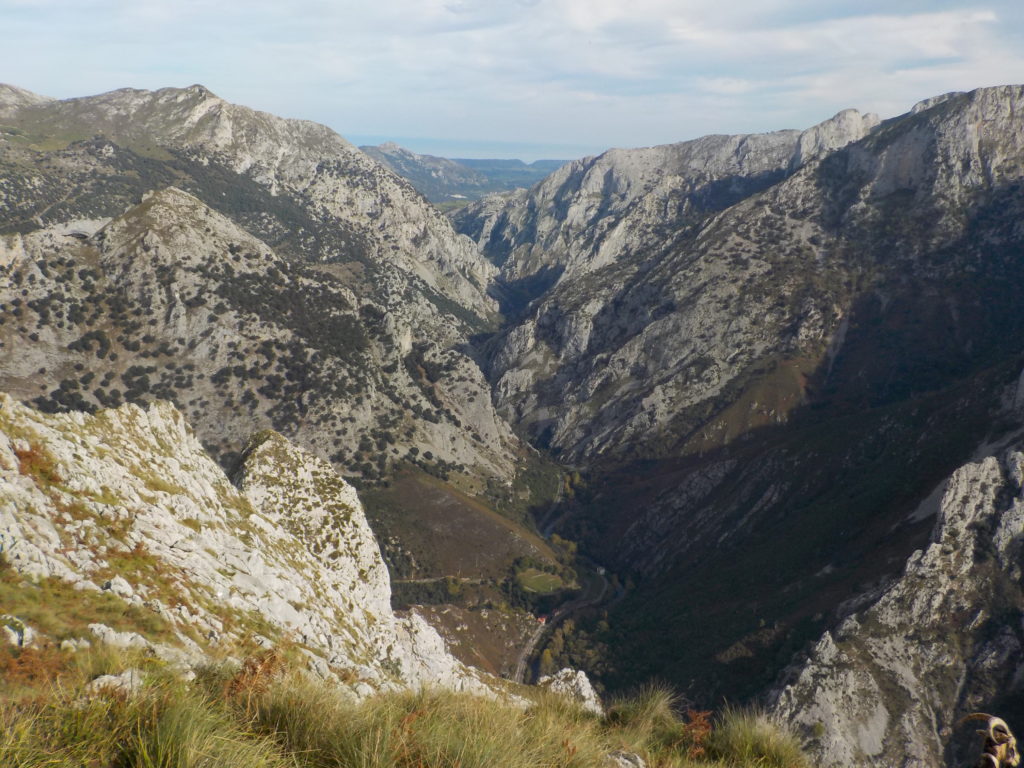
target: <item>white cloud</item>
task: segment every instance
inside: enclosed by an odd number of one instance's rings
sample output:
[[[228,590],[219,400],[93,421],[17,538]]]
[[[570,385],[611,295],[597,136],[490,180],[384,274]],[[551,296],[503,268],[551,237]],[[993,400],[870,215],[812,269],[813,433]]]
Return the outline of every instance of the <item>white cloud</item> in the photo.
[[[635,145],[682,139],[702,133],[807,126],[848,105],[892,114],[931,94],[1000,82],[1024,80],[1023,14],[1013,0],[993,0],[980,6],[968,0],[934,0],[932,12],[906,12],[921,5],[910,0],[863,0],[825,5],[816,0],[527,0],[323,0],[223,0],[215,5],[203,0],[0,0],[0,17],[5,21],[5,46],[0,51],[0,77],[43,93],[66,96],[129,85],[147,87],[203,82],[223,95],[263,109],[326,121],[343,132]]]

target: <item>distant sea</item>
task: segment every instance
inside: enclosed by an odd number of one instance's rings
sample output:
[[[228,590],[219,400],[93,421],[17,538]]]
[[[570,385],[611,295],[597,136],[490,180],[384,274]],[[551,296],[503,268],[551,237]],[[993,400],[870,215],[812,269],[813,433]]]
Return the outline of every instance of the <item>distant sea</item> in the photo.
[[[343,134],[347,140],[356,145],[377,145],[390,141],[419,154],[431,155],[448,158],[519,159],[527,163],[545,159],[560,159],[569,160],[604,152],[609,147],[602,147],[567,144],[548,144],[521,142],[505,142],[481,140],[445,139],[377,135]]]

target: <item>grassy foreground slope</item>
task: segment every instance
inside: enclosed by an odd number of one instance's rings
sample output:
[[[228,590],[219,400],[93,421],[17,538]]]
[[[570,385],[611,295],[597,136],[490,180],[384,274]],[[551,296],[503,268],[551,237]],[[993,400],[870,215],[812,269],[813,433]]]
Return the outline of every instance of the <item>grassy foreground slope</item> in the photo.
[[[358,703],[290,668],[285,654],[270,653],[203,669],[193,681],[185,682],[155,660],[105,649],[67,652],[51,647],[0,650],[0,764],[10,768],[123,768],[202,768],[206,766],[246,766],[250,768],[316,768],[329,766],[427,768],[435,766],[572,767],[616,765],[609,756],[619,751],[641,756],[648,766],[754,766],[796,768],[807,765],[794,741],[757,714],[731,712],[712,725],[704,713],[690,713],[685,722],[674,713],[670,694],[653,688],[614,704],[603,718],[587,713],[563,697],[545,694],[522,706],[449,692],[430,691],[385,693]],[[97,672],[114,673],[129,666],[136,670],[134,690],[88,684]]]

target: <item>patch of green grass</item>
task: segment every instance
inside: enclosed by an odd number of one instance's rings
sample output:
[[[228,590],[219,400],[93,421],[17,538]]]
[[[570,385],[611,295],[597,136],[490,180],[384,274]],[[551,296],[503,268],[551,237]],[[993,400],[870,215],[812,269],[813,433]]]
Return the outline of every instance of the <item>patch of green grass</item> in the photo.
[[[516,574],[517,580],[522,588],[527,591],[543,594],[551,593],[559,590],[563,588],[564,584],[562,580],[558,575],[542,571],[535,568],[528,568]]]
[[[15,616],[34,629],[57,639],[89,636],[88,623],[103,623],[119,631],[136,631],[153,640],[174,637],[168,624],[159,614],[148,609],[129,604],[110,593],[91,590],[76,590],[68,583],[56,578],[48,578],[35,582],[24,580],[14,569],[0,569],[0,605],[5,613]]]

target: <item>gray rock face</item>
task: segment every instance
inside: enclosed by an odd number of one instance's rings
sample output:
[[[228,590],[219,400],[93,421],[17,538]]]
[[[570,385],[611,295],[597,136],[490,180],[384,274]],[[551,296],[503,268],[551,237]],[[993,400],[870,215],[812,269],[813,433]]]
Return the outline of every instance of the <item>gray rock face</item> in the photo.
[[[976,754],[964,750],[965,737],[976,750],[972,729],[956,727],[960,718],[972,711],[995,711],[1019,693],[1024,666],[1024,640],[1019,607],[1024,597],[1020,556],[1024,525],[1024,499],[1021,494],[1024,454],[1015,450],[962,467],[948,482],[930,545],[911,556],[902,575],[866,608],[849,615],[834,632],[823,635],[808,659],[777,694],[775,714],[800,726],[822,766],[878,765],[924,766],[965,764]]]
[[[309,652],[311,669],[361,693],[396,686],[439,685],[459,690],[490,691],[483,678],[449,656],[440,637],[419,618],[398,619],[390,609],[390,580],[356,493],[327,463],[297,448],[275,432],[259,433],[249,442],[235,487],[210,458],[180,413],[164,402],[143,409],[131,404],[92,415],[81,413],[47,416],[0,395],[0,548],[6,563],[29,582],[46,578],[82,592],[80,617],[88,617],[91,604],[80,583],[110,584],[109,591],[144,616],[150,614],[164,627],[157,636],[144,628],[119,630],[95,621],[87,629],[100,643],[145,648],[174,663],[196,664],[216,648],[241,651],[294,638]]]
[[[852,108],[840,112],[832,118],[805,131],[801,134],[791,161],[791,168],[795,169],[845,146],[866,136],[880,124],[880,118],[874,113],[862,114]]]
[[[452,215],[459,231],[473,231],[483,254],[502,267],[502,281],[510,283],[527,280],[552,270],[561,270],[561,279],[580,276],[616,261],[635,247],[663,236],[666,223],[685,220],[692,209],[725,208],[725,201],[739,199],[744,189],[764,186],[768,177],[777,180],[789,161],[799,132],[784,131],[772,134],[744,136],[709,136],[685,143],[630,150],[613,149],[597,157],[578,160],[563,166],[532,190],[512,193],[499,208],[492,199],[477,203]]]

